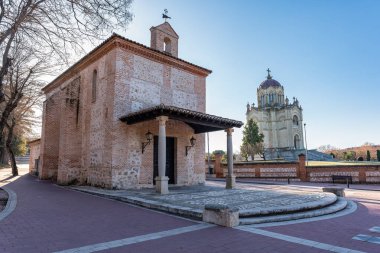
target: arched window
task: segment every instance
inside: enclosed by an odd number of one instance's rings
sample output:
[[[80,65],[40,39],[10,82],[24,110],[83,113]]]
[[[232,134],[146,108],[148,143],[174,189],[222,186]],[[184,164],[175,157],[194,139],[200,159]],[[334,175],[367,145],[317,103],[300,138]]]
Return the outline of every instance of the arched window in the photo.
[[[92,84],[92,102],[95,102],[96,101],[97,89],[97,70],[95,70],[93,71]]]
[[[300,147],[300,139],[297,133],[294,137],[294,147],[295,149],[299,149]]]
[[[164,40],[164,52],[169,53],[171,53],[171,41],[170,39],[166,37]]]
[[[298,126],[299,125],[299,121],[297,116],[295,114],[293,117],[293,124],[294,126]]]

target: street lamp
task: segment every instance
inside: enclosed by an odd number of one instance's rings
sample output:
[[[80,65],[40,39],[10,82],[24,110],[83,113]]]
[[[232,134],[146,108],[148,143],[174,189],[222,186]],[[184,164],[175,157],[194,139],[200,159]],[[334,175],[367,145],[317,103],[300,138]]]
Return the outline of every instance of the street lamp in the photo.
[[[308,165],[308,155],[307,142],[306,127],[306,123],[304,123],[304,129],[305,135],[305,139],[306,153],[306,165]]]
[[[150,144],[153,139],[153,135],[148,129],[148,131],[145,135],[145,136],[147,140],[147,142],[142,142],[142,153],[144,153],[146,146]]]

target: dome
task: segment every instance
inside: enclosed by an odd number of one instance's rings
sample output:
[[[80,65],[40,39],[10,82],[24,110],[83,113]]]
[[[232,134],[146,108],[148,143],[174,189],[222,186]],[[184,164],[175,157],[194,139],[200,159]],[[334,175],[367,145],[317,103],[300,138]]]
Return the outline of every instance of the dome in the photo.
[[[273,79],[269,78],[271,79],[268,79],[264,81],[260,84],[259,88],[266,89],[270,87],[281,87],[281,84],[277,81]]]
[[[278,81],[274,80],[270,74],[270,70],[268,68],[268,74],[267,79],[262,82],[259,87],[261,89],[266,89],[270,87],[281,87],[281,85]]]

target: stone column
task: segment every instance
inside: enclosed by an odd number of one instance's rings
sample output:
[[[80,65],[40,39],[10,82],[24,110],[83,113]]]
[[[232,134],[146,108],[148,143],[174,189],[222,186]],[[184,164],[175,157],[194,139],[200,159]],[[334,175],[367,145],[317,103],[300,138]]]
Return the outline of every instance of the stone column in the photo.
[[[166,116],[161,116],[156,118],[159,122],[159,127],[158,148],[158,177],[155,178],[156,184],[156,192],[158,192],[161,194],[165,194],[169,193],[168,188],[168,182],[169,178],[165,176],[166,166],[166,130],[165,128],[168,117]]]
[[[226,177],[226,189],[231,189],[235,187],[235,177],[233,174],[233,155],[232,136],[233,128],[230,128],[225,130],[227,133],[227,157],[228,173]]]

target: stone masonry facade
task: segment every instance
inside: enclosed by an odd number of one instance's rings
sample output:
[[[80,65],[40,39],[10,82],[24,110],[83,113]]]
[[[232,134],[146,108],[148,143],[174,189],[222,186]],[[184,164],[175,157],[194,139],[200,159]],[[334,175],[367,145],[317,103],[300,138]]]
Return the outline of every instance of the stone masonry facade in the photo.
[[[61,184],[71,184],[76,183],[118,189],[149,187],[153,185],[153,143],[147,146],[142,154],[142,142],[146,141],[145,135],[148,130],[158,136],[158,120],[150,120],[130,126],[119,120],[122,116],[161,104],[170,105],[205,113],[206,76],[212,72],[184,61],[176,57],[178,53],[178,37],[168,22],[159,26],[151,28],[152,38],[152,48],[147,47],[115,34],[96,48],[43,89],[46,97],[43,107],[43,122],[41,144],[41,179],[52,179]],[[175,158],[175,181],[177,185],[190,185],[204,183],[205,178],[203,165],[204,153],[204,134],[194,135],[194,130],[182,121],[168,120],[166,127],[167,137],[176,137]],[[189,140],[193,135],[197,140],[195,147],[190,150],[188,156],[185,156],[185,146],[189,145]],[[163,32],[170,34],[170,40],[162,36]],[[157,47],[164,44],[165,48]],[[165,45],[169,40],[171,45]]]

